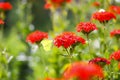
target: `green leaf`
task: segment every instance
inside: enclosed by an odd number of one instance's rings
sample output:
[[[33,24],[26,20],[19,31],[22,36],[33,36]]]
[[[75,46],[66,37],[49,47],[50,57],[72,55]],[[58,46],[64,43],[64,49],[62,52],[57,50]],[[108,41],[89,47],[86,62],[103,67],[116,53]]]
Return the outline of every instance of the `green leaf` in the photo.
[[[50,51],[52,46],[52,40],[45,39],[41,41],[41,43],[45,51]]]

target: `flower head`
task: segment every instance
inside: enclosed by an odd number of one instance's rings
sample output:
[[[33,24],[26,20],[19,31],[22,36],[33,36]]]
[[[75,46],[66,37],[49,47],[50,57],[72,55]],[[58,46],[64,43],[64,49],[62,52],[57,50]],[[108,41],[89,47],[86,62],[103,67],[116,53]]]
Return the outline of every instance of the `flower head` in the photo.
[[[45,5],[44,6],[45,9],[48,9],[52,7],[56,8],[60,7],[65,4],[68,3],[72,2],[70,1],[72,0],[47,0]]]
[[[26,39],[27,42],[35,43],[36,41],[36,43],[39,42],[45,38],[48,38],[48,34],[47,33],[36,30],[36,31],[33,32],[28,35]]]
[[[110,60],[113,59],[119,61],[120,59],[120,50],[119,50],[115,52],[110,55]]]
[[[92,64],[96,64],[101,66],[101,67],[107,64],[110,64],[110,61],[104,58],[98,57],[96,58],[95,58],[89,61],[90,65],[92,62]]]
[[[93,13],[92,18],[93,19],[97,20],[101,23],[105,23],[112,19],[116,19],[116,17],[113,13],[105,11],[101,11]]]
[[[112,5],[109,7],[109,11],[115,14],[120,14],[120,6],[116,6]]]
[[[93,3],[93,6],[98,7],[100,6],[100,2],[97,2],[97,1]]]
[[[8,2],[0,2],[0,9],[2,10],[6,10],[4,11],[8,10],[11,10],[12,9],[12,5]]]
[[[0,25],[3,25],[4,23],[4,22],[1,18],[0,20]]]
[[[52,7],[52,5],[51,4],[47,2],[44,6],[45,9],[48,9]]]
[[[97,65],[93,64],[89,64],[85,62],[75,62],[73,63],[69,66],[68,66],[63,75],[64,75],[65,80],[69,80],[76,77],[78,80],[91,80],[95,77],[103,78],[103,71],[101,67]],[[96,80],[98,80],[97,78]]]
[[[80,22],[77,26],[76,28],[78,32],[82,32],[81,31],[84,33],[88,34],[93,31],[97,29],[96,25],[90,22]]]
[[[114,30],[110,32],[110,36],[113,37],[113,36],[118,37],[120,37],[120,29],[116,30]]]
[[[63,33],[55,37],[54,41],[54,45],[58,47],[63,46],[65,48],[67,48],[71,46],[76,43],[80,43],[85,44],[85,41],[82,37],[76,36],[76,34],[72,32],[63,32]]]

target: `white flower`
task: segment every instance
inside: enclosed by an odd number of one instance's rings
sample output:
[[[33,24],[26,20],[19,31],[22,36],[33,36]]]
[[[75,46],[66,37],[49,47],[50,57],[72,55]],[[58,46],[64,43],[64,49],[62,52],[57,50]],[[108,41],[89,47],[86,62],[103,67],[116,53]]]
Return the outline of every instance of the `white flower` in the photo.
[[[99,12],[105,12],[105,10],[104,9],[100,9]]]

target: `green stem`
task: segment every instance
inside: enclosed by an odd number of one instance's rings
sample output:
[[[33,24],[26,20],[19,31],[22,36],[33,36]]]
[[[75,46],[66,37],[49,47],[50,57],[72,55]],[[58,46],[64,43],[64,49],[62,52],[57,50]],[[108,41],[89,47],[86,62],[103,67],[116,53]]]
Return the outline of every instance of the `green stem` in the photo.
[[[54,15],[55,12],[51,10],[51,19],[53,28],[53,32],[55,32],[55,26]]]
[[[70,55],[69,51],[65,48],[66,51],[68,55]]]
[[[3,25],[0,25],[0,42],[3,38]]]
[[[72,63],[72,53],[69,52],[68,49],[65,48],[66,51],[70,60],[70,63]]]
[[[40,51],[41,51],[40,55],[39,55],[41,60],[41,64],[42,64],[44,68],[44,71],[42,75],[44,78],[46,74],[48,77],[48,72],[46,71],[46,67],[45,60],[44,60],[42,55],[44,54],[42,54],[41,53],[43,53],[42,51],[43,49],[42,50],[42,45],[40,45],[42,44],[38,45],[40,49]]]
[[[1,77],[3,80],[5,80],[3,79],[8,80],[8,67],[9,69],[7,61],[6,53],[1,52],[0,57],[1,57],[0,62],[0,64],[2,75],[6,75]],[[2,61],[5,60],[4,62]],[[1,79],[0,78],[0,80],[1,80]]]
[[[106,31],[105,25],[103,28],[103,39],[102,37],[103,43],[102,42],[101,47],[102,51],[101,49],[103,55],[105,53],[107,48],[106,49],[107,44],[106,46],[106,41],[104,40],[107,40],[106,35],[105,37]]]
[[[109,0],[103,0],[104,2],[104,9],[108,9],[107,8],[109,4]]]
[[[89,35],[87,33],[86,37],[87,35],[88,47],[90,53],[90,46],[89,39]]]

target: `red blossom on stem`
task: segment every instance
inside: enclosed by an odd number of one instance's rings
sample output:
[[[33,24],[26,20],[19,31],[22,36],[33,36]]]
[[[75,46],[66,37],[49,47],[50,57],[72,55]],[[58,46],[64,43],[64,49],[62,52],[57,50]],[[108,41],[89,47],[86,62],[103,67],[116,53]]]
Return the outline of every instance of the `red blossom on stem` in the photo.
[[[0,25],[3,25],[4,23],[4,22],[1,18],[0,20]]]
[[[44,6],[45,9],[47,9],[51,8],[52,5],[51,4],[47,2]]]
[[[36,31],[33,32],[28,35],[26,39],[27,42],[35,43],[39,42],[45,38],[48,38],[48,34],[47,33],[36,30]]]
[[[80,43],[85,44],[85,41],[82,37],[76,36],[76,34],[72,32],[63,32],[63,33],[55,37],[54,41],[54,45],[58,47],[63,46],[65,48],[67,48],[71,46],[76,43]]]
[[[4,11],[8,10],[11,10],[12,9],[12,5],[8,2],[0,2],[0,9],[2,10],[6,10]]]
[[[64,4],[66,3],[70,3],[72,1],[70,0],[47,0],[49,1],[46,0],[46,4],[44,6],[45,9],[48,9],[52,7],[56,8],[60,7]]]
[[[97,29],[96,25],[90,22],[80,22],[77,26],[76,28],[77,32],[82,32],[88,34],[93,31]]]
[[[109,5],[109,11],[115,14],[119,14],[120,16],[120,6],[111,5],[110,7]]]
[[[100,66],[93,64],[89,64],[85,62],[75,62],[73,63],[69,66],[68,66],[63,75],[64,75],[65,80],[71,80],[73,78],[77,78],[79,80],[92,80],[93,77],[103,78],[104,77],[102,68]]]
[[[119,50],[115,52],[110,55],[110,60],[114,59],[115,60],[119,61],[120,59],[120,50]]]
[[[116,30],[114,30],[110,32],[110,36],[113,37],[113,36],[120,37],[120,29]]]
[[[112,19],[116,19],[116,17],[113,13],[105,11],[101,11],[93,13],[91,20],[92,19],[98,20],[100,23],[105,23]]]
[[[90,64],[96,64],[101,66],[101,67],[107,64],[110,64],[110,61],[104,58],[98,57],[96,58],[95,58],[89,61]]]
[[[100,2],[97,2],[97,1],[93,3],[93,6],[98,7],[100,6]]]

